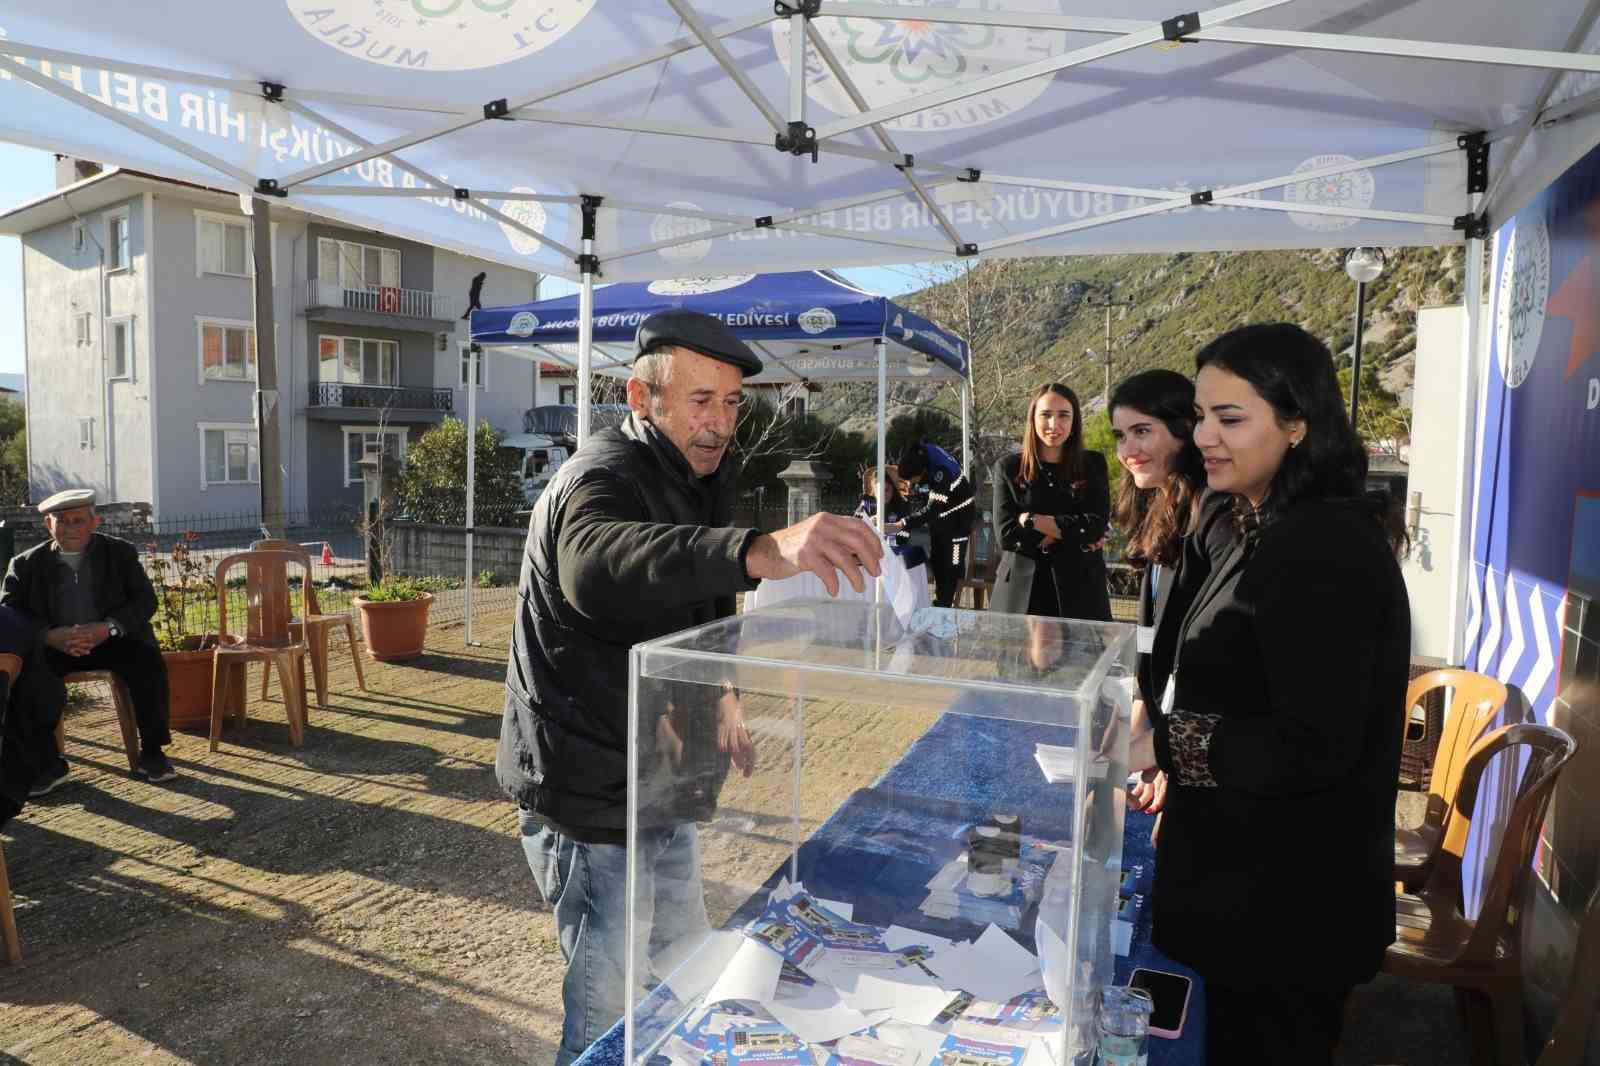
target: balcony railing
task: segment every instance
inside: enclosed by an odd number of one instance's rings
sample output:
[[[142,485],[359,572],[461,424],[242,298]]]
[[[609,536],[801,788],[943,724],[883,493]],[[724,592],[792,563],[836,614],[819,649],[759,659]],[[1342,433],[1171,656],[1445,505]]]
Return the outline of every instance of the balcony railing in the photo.
[[[453,411],[453,390],[448,388],[389,386],[343,383],[313,382],[310,387],[310,406],[319,407],[388,409],[393,408],[449,413]]]
[[[334,281],[311,279],[307,282],[307,308],[322,308],[341,309],[410,318],[445,320],[457,318],[460,310],[458,298],[440,293],[396,287],[346,288]]]

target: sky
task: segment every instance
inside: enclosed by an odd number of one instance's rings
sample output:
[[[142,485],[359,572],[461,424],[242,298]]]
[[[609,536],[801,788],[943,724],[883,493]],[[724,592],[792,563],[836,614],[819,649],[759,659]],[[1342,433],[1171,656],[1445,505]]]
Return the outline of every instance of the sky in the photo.
[[[0,373],[22,373],[24,369],[23,312],[20,241],[15,238],[0,236]],[[54,184],[54,160],[51,153],[0,142],[0,212],[49,192]],[[849,280],[866,290],[889,296],[896,296],[926,285],[922,268],[912,263],[874,268],[852,268],[839,271]],[[564,295],[577,290],[575,285],[558,278],[548,278],[541,288],[541,296],[547,298]]]

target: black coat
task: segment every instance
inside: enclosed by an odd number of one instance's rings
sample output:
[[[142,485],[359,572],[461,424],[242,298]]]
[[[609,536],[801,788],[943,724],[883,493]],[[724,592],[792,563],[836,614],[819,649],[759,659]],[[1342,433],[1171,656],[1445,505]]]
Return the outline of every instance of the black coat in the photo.
[[[1409,660],[1409,606],[1397,561],[1374,516],[1359,502],[1307,502],[1226,550],[1190,607],[1179,631],[1174,706],[1191,726],[1195,715],[1216,716],[1204,762],[1215,785],[1179,784],[1174,744],[1182,744],[1171,718],[1154,708],[1157,759],[1170,778],[1165,820],[1159,839],[1153,900],[1154,944],[1210,979],[1245,985],[1274,979],[1261,945],[1289,946],[1306,979],[1356,983],[1374,976],[1394,935],[1393,850],[1394,818]]]
[[[1002,550],[988,609],[999,613],[1026,614],[1036,574],[1045,566],[1055,584],[1060,617],[1108,621],[1111,616],[1103,551],[1084,549],[1104,539],[1108,528],[1110,505],[1109,482],[1105,458],[1097,452],[1085,452],[1083,478],[1079,485],[1048,488],[1040,476],[1026,486],[1017,483],[1022,457],[1016,453],[1000,460],[992,470],[993,512],[997,542]],[[1020,524],[1023,513],[1043,513],[1055,519],[1064,536],[1050,552],[1040,552],[1043,535]]]
[[[90,537],[86,550],[87,583],[93,594],[98,618],[115,620],[126,636],[156,646],[156,637],[151,622],[158,606],[156,594],[140,560],[138,550],[131,542],[97,532]],[[53,590],[60,562],[54,542],[47,540],[12,559],[0,591],[0,603],[25,613],[34,621],[41,642],[46,631],[60,623],[50,617]]]
[[[1183,537],[1180,556],[1176,564],[1162,568],[1162,576],[1155,597],[1150,594],[1153,565],[1142,569],[1137,625],[1151,629],[1151,652],[1138,654],[1137,675],[1140,697],[1150,709],[1158,704],[1172,667],[1179,629],[1187,610],[1209,575],[1215,560],[1228,550],[1233,538],[1231,514],[1232,495],[1207,491],[1201,498],[1193,529]]]
[[[519,583],[518,607],[507,671],[507,693],[496,765],[498,781],[513,798],[561,832],[587,843],[624,844],[627,817],[628,657],[631,646],[733,614],[736,593],[755,587],[743,564],[756,530],[730,528],[738,466],[729,458],[711,479],[697,479],[679,451],[650,424],[631,416],[623,425],[599,431],[562,466],[533,509]],[[704,817],[727,770],[727,756],[717,756],[704,717],[714,699],[692,707],[692,690],[668,698],[657,691],[656,707],[641,707],[641,766],[647,766],[655,749],[656,719],[669,711],[699,773],[698,807],[661,814]]]

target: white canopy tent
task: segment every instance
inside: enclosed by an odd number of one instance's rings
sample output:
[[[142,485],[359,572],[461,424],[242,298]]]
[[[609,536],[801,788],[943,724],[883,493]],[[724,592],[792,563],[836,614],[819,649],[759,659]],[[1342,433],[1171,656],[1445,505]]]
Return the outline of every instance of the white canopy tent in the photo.
[[[955,4],[733,0],[285,0],[284,4],[169,0],[156,17],[142,4],[0,2],[0,138],[298,204],[334,218],[580,281],[587,311],[596,275],[618,280],[962,257],[1468,242],[1468,324],[1460,405],[1469,427],[1480,331],[1483,239],[1600,138],[1600,59],[1592,49],[1598,0],[1513,5],[1497,0],[1242,0],[1196,12],[1134,0],[1091,13],[1050,0],[957,0]],[[1462,476],[1453,562],[1461,590],[1471,486]],[[1463,472],[1473,442],[1459,441]]]

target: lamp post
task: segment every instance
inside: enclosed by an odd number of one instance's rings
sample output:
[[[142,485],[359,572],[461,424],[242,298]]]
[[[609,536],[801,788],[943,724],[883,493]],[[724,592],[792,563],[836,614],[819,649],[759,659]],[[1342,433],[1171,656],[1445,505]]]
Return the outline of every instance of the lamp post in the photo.
[[[1136,302],[1131,299],[1117,300],[1109,296],[1096,300],[1086,297],[1080,298],[1077,302],[1080,306],[1105,308],[1104,327],[1104,360],[1105,382],[1103,400],[1106,409],[1109,413],[1109,400],[1112,350],[1110,329],[1111,323],[1111,310],[1115,307],[1131,307]],[[1085,348],[1085,356],[1092,359],[1094,350]]]
[[[1386,266],[1386,256],[1380,247],[1358,247],[1350,250],[1344,259],[1344,269],[1348,276],[1357,283],[1357,288],[1350,396],[1350,419],[1352,427],[1356,425],[1358,416],[1364,316],[1365,292],[1367,284],[1377,279]]]

